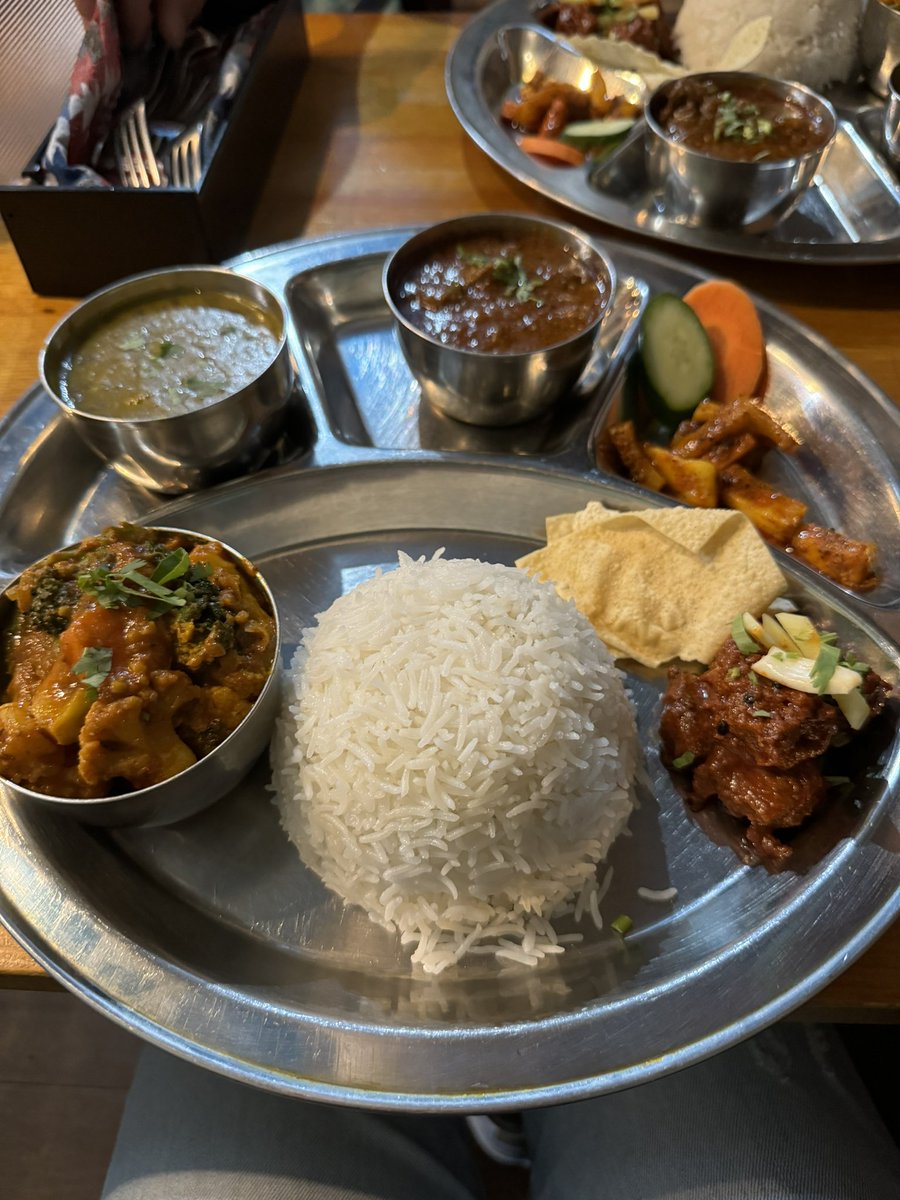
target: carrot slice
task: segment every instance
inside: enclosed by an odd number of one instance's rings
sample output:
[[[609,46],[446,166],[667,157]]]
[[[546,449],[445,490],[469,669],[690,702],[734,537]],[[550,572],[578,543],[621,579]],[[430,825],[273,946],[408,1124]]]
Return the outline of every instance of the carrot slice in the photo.
[[[711,280],[696,285],[683,298],[695,313],[706,331],[713,348],[716,369],[712,399],[718,402],[728,403],[738,398],[760,395],[765,382],[766,368],[765,340],[760,320],[754,305],[748,294],[736,284],[727,280]]]
[[[585,160],[585,156],[582,151],[563,142],[551,138],[539,136],[525,136],[520,139],[518,144],[523,151],[533,156],[549,159],[555,162],[573,166],[580,166]]]

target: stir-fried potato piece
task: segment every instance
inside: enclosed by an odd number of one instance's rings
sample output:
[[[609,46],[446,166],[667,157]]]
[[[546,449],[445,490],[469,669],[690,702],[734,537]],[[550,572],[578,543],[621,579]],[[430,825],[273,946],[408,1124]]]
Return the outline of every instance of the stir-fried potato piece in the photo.
[[[618,422],[607,429],[608,440],[631,479],[643,486],[672,495],[687,504],[712,508],[717,504],[743,512],[764,537],[789,551],[812,567],[850,589],[865,590],[879,582],[875,570],[876,548],[872,543],[853,540],[837,531],[803,523],[808,507],[802,502],[778,491],[748,471],[769,446],[793,454],[801,444],[798,438],[754,398],[740,397],[726,404],[704,399],[673,433],[668,448],[639,440],[633,420]]]
[[[739,465],[733,465],[720,472],[721,494],[724,505],[744,513],[764,536],[784,547],[788,545],[802,523],[807,507],[804,503],[781,493]]]
[[[717,503],[717,471],[715,466],[705,460],[685,460],[660,447],[647,443],[644,448],[652,463],[662,476],[667,486],[677,498],[692,506],[714,508]]]
[[[790,547],[795,556],[822,573],[849,588],[863,590],[873,587],[877,582],[874,567],[876,548],[873,543],[854,540],[835,530],[809,524],[801,527],[791,541]]]
[[[661,491],[665,483],[664,478],[649,459],[637,436],[633,420],[627,420],[611,426],[608,431],[609,439],[634,482],[655,491]]]
[[[718,411],[705,421],[694,435],[681,441],[677,451],[682,457],[693,458],[706,457],[712,448],[724,441],[747,433],[762,438],[786,452],[792,453],[799,447],[799,442],[790,431],[781,426],[758,402],[747,398],[739,398],[723,406],[716,406]]]

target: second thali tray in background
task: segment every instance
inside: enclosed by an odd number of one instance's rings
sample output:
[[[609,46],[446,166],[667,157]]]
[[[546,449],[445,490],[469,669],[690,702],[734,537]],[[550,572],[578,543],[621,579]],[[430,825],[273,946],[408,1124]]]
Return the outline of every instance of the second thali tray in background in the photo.
[[[695,227],[659,211],[644,166],[643,121],[639,121],[620,147],[599,163],[574,167],[560,167],[538,161],[521,150],[499,116],[502,103],[539,70],[549,78],[566,78],[565,60],[581,56],[536,22],[537,1],[525,6],[518,0],[498,0],[474,16],[461,33],[448,57],[445,74],[448,99],[467,134],[506,171],[537,192],[587,216],[660,240],[688,247],[760,259],[833,264],[900,262],[900,178],[885,154],[882,141],[883,103],[861,85],[835,87],[829,95],[839,117],[839,131],[816,177],[797,208],[767,233],[754,234]]]
[[[272,1090],[370,1107],[448,1111],[550,1103],[629,1086],[712,1054],[780,1017],[830,981],[889,925],[900,894],[900,739],[895,712],[862,750],[849,826],[827,827],[828,848],[813,847],[803,870],[772,875],[748,868],[690,818],[654,748],[662,677],[630,676],[651,782],[629,838],[616,845],[610,907],[633,916],[636,932],[624,946],[607,930],[536,971],[479,966],[457,978],[418,977],[392,938],[331,896],[297,858],[279,827],[264,762],[227,800],[181,824],[159,830],[95,831],[0,800],[0,916],[40,963],[88,1002],[142,1036],[199,1063]],[[413,231],[393,229],[299,242],[248,255],[234,265],[284,296],[301,386],[292,431],[266,472],[165,505],[97,465],[37,388],[10,414],[0,444],[1,567],[8,574],[53,548],[118,520],[151,518],[221,536],[254,560],[272,585],[283,619],[286,656],[317,612],[404,551],[510,562],[542,541],[544,517],[598,500],[624,509],[661,500],[595,466],[594,439],[620,402],[623,372],[648,295],[687,289],[701,274],[657,253],[608,241],[621,289],[599,353],[595,386],[546,425],[491,432],[444,422],[425,410],[397,344],[379,288],[383,259]],[[803,436],[803,452],[767,468],[807,502],[816,518],[879,542],[883,583],[864,597],[852,596],[785,559],[793,591],[812,616],[826,618],[895,683],[899,680],[900,416],[887,397],[821,340],[771,306],[760,303],[770,362],[769,404]],[[668,907],[637,896],[637,888],[673,886],[679,897]]]

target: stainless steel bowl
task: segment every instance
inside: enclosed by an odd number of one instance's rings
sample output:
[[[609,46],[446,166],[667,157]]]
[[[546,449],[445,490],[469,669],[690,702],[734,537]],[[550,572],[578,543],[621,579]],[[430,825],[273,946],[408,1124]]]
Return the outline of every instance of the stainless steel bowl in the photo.
[[[900,167],[900,62],[893,68],[888,81],[888,101],[885,107],[883,132],[885,149],[888,155],[896,167]]]
[[[869,86],[879,95],[886,98],[890,96],[889,79],[894,69],[900,62],[900,9],[890,7],[879,0],[868,0],[861,27],[860,53],[862,64]]]
[[[51,332],[38,360],[42,384],[89,446],[123,477],[143,487],[171,495],[206,486],[259,467],[285,427],[294,375],[287,343],[287,320],[279,299],[264,286],[224,268],[187,266],[136,275],[94,293],[67,315]],[[137,304],[192,290],[232,295],[258,307],[271,319],[279,343],[270,365],[251,383],[195,411],[158,418],[113,418],[82,412],[66,400],[60,383],[66,362],[86,336],[106,318]]]
[[[436,409],[457,420],[478,426],[509,426],[538,418],[572,392],[588,365],[601,324],[609,310],[615,291],[615,273],[612,264],[585,236],[569,226],[548,219],[515,214],[479,214],[452,219],[423,230],[402,244],[385,263],[382,289],[394,319],[403,355],[421,386],[425,399]],[[497,235],[514,239],[533,232],[548,234],[596,277],[602,301],[597,318],[577,335],[549,348],[527,352],[497,354],[446,346],[413,325],[404,315],[399,304],[402,281],[430,248],[475,236]]]
[[[256,583],[267,601],[275,624],[275,642],[272,670],[261,692],[243,721],[224,741],[186,770],[153,786],[106,798],[84,799],[57,797],[33,791],[0,775],[0,785],[20,802],[61,813],[87,824],[112,827],[168,825],[184,819],[210,806],[230,792],[246,775],[268,745],[279,702],[281,630],[277,607],[268,584],[252,563],[226,543],[191,530],[155,526],[147,527],[161,532],[178,533],[197,540],[213,540],[227,552]],[[14,604],[8,593],[18,580],[12,580],[0,594],[0,631],[5,630]]]
[[[687,77],[715,83],[719,89],[726,90],[748,80],[765,84],[777,94],[802,106],[806,111],[823,119],[830,132],[825,144],[802,155],[775,161],[746,162],[731,161],[685,146],[670,136],[659,123],[658,115],[672,88],[682,81],[666,81],[655,90],[646,108],[645,155],[648,175],[659,206],[668,219],[688,226],[739,230],[750,233],[764,232],[786,216],[802,198],[837,130],[837,116],[827,100],[802,85],[747,72],[706,72]]]

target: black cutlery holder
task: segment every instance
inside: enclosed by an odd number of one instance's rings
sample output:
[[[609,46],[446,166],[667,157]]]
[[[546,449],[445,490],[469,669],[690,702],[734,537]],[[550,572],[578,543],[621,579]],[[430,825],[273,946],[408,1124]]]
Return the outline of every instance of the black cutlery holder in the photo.
[[[228,113],[212,139],[197,189],[63,186],[11,185],[0,187],[0,213],[34,292],[44,295],[83,296],[126,275],[178,264],[218,262],[245,249],[246,231],[299,84],[308,53],[301,0],[276,0],[259,38],[250,63]],[[36,151],[26,171],[40,162],[47,139]]]

